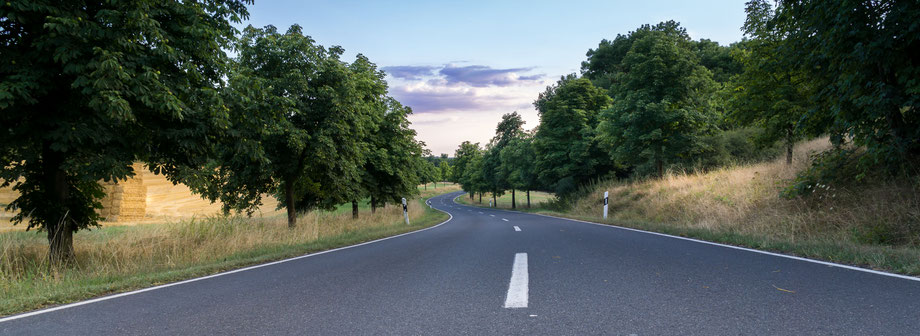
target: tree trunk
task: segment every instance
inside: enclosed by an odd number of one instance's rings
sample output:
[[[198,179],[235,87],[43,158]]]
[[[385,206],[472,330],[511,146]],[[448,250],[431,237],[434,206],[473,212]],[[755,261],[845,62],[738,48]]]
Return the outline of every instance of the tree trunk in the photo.
[[[289,181],[285,183],[286,206],[287,210],[288,224],[289,228],[295,228],[297,219],[296,214],[296,204],[294,194],[293,183]]]
[[[482,204],[482,192],[479,192],[479,204]]]
[[[498,207],[497,204],[496,191],[493,191],[492,193],[493,205],[496,209]]]
[[[49,259],[52,265],[70,264],[74,260],[73,237],[74,228],[72,220],[67,220],[68,213],[69,183],[66,173],[61,169],[64,159],[61,154],[56,152],[45,146],[43,153],[42,167],[46,190],[50,191],[51,201],[57,204],[64,212],[54,216],[58,218],[45,218],[45,226],[49,243]]]
[[[427,192],[427,183],[426,184],[425,182],[424,187]]]
[[[516,209],[515,192],[514,188],[513,190],[512,188],[512,209]]]
[[[357,219],[359,217],[358,208],[358,201],[356,200],[354,200],[350,203],[352,203],[352,213],[353,219]]]
[[[786,147],[787,151],[786,156],[786,165],[788,166],[792,164],[793,158],[793,151],[794,145],[792,141],[787,141]]]
[[[376,212],[376,198],[372,196],[370,200],[371,210],[372,208],[372,214]]]
[[[658,159],[656,162],[658,175],[659,177],[663,177],[663,164],[662,160]]]
[[[528,209],[531,208],[530,195],[530,190],[527,190],[526,194],[527,196],[527,207]]]

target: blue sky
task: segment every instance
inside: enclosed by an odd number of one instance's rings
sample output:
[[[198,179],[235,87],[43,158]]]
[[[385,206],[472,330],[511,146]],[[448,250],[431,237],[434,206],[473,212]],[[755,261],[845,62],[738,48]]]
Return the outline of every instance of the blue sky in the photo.
[[[538,94],[564,74],[577,73],[588,49],[596,47],[599,42],[633,30],[640,25],[676,19],[694,39],[707,38],[725,45],[742,39],[740,28],[744,20],[744,1],[450,1],[319,1],[257,0],[250,8],[250,19],[245,23],[259,27],[271,24],[283,31],[292,24],[300,24],[305,32],[323,46],[339,45],[345,48],[348,61],[360,52],[387,72],[391,95],[414,109],[411,119],[419,137],[433,153],[453,153],[461,141],[487,142],[502,114],[517,111],[523,115],[528,129],[537,126],[538,116],[532,105]]]

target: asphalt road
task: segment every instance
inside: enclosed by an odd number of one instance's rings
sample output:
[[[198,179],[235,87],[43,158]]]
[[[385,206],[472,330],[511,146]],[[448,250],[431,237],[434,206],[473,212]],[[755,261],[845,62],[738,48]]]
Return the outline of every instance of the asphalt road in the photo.
[[[574,335],[695,335],[729,334],[784,335],[887,335],[920,333],[920,282],[832,266],[606,226],[519,213],[462,206],[451,201],[456,193],[431,199],[433,206],[453,214],[450,221],[434,228],[373,243],[218,276],[0,322],[0,335],[197,335],[201,334],[322,335],[384,334],[417,335],[463,334]]]

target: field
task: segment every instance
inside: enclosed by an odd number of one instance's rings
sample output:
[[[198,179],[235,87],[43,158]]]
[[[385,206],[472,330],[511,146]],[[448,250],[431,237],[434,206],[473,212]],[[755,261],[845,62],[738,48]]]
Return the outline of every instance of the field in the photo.
[[[655,231],[781,252],[909,274],[920,274],[920,219],[920,181],[879,181],[861,184],[856,187],[818,185],[813,195],[803,198],[788,199],[780,197],[780,192],[799,172],[810,164],[810,154],[829,148],[827,138],[800,143],[795,150],[795,161],[788,167],[784,158],[758,164],[728,167],[701,174],[670,172],[664,178],[635,181],[611,181],[597,185],[573,205],[572,209],[563,213],[541,210],[546,213]],[[610,191],[608,220],[602,218],[604,191]]]
[[[363,201],[359,218],[352,220],[350,203],[330,212],[316,211],[300,216],[296,228],[289,230],[284,213],[274,211],[274,204],[257,218],[216,216],[219,206],[188,198],[193,197],[171,185],[153,193],[155,215],[143,222],[106,224],[102,228],[78,232],[73,236],[77,266],[61,269],[51,269],[47,263],[47,241],[43,233],[23,232],[19,227],[0,233],[0,316],[52,305],[204,275],[244,266],[362,242],[428,227],[447,219],[448,215],[426,207],[424,198],[457,190],[453,185],[441,185],[436,189],[430,187],[409,204],[410,226],[404,224],[401,206],[391,205],[372,213]]]
[[[537,191],[531,191],[530,196],[531,208],[539,208],[545,204],[555,199],[555,194]],[[488,207],[492,197],[492,193],[483,193],[481,202],[478,194],[471,200],[468,195],[462,197],[458,197],[457,201],[463,204]],[[503,209],[511,209],[512,203],[512,195],[509,191],[498,197],[496,203],[492,206]],[[516,210],[527,210],[527,204],[526,191],[517,190],[515,196]]]

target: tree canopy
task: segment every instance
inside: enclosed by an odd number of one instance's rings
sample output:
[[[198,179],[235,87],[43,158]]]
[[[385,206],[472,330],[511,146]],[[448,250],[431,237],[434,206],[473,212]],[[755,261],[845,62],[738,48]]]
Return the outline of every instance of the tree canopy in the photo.
[[[101,218],[95,211],[103,194],[99,180],[120,181],[133,175],[132,162],[143,161],[154,171],[177,181],[184,169],[197,168],[206,164],[208,148],[215,142],[215,131],[228,126],[228,112],[219,101],[221,82],[227,71],[225,50],[230,49],[236,31],[231,24],[247,17],[246,1],[224,0],[206,0],[199,3],[162,1],[116,2],[55,1],[41,0],[11,1],[0,7],[0,75],[0,123],[4,129],[0,134],[0,177],[3,186],[11,185],[21,195],[6,208],[19,211],[13,222],[28,221],[28,227],[47,231],[52,261],[64,261],[72,259],[72,233],[96,225]]]

